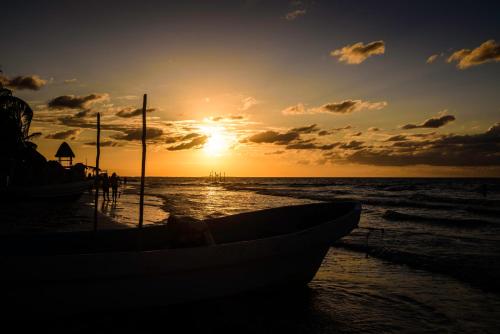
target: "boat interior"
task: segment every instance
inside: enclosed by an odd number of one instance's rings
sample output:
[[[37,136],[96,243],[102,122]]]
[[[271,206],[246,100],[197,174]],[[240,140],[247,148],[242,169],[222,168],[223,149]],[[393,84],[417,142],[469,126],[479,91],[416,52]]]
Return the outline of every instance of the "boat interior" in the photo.
[[[33,234],[13,234],[0,236],[0,255],[45,255],[127,251],[138,250],[149,250],[184,247],[197,247],[208,246],[202,237],[187,238],[187,242],[180,244],[172,241],[173,233],[168,223],[160,226],[146,227],[139,229],[135,228],[118,230],[107,230],[72,232],[39,233]],[[243,213],[224,217],[195,222],[194,224],[203,224],[207,226],[216,244],[222,244],[267,238],[296,232],[337,219],[356,209],[357,202],[328,202],[275,208]],[[188,223],[193,224],[193,219]]]

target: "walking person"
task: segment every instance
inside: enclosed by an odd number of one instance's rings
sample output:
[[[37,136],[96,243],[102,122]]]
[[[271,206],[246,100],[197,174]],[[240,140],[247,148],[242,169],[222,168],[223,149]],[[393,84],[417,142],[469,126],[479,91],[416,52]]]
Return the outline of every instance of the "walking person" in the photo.
[[[117,201],[118,193],[119,182],[119,178],[115,172],[114,171],[112,175],[110,178],[110,182],[112,190],[112,198],[113,202],[115,202]]]
[[[88,191],[89,196],[93,195],[92,194],[92,192],[95,186],[95,179],[93,183],[89,182]],[[91,173],[88,173],[87,177],[87,181],[92,181],[94,178]]]
[[[110,180],[107,173],[104,173],[104,174],[102,178],[102,184],[101,184],[103,192],[103,197],[104,201],[108,200],[109,202],[109,194]]]

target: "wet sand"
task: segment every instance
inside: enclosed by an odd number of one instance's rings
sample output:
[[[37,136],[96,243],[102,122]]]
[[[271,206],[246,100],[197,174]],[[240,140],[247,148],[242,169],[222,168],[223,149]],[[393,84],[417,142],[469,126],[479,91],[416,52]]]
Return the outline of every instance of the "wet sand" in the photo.
[[[76,201],[66,202],[18,202],[8,203],[0,206],[0,212],[3,221],[0,225],[0,234],[31,232],[29,233],[56,231],[65,231],[88,230],[93,229],[94,211],[94,207],[90,203],[88,199],[89,195],[85,194]],[[99,212],[98,217],[98,223],[100,228],[105,229],[114,229],[126,227],[126,226],[112,219],[108,216]]]
[[[13,202],[3,203],[0,207],[0,215],[2,219],[0,226],[0,234],[20,233],[29,232],[29,233],[63,231],[77,231],[92,230],[94,222],[94,194],[85,193],[75,201],[59,202]],[[138,205],[138,196],[125,189],[116,203],[109,201],[104,201],[101,194],[99,198],[98,229],[102,230],[130,228],[137,225],[139,212]],[[162,224],[169,214],[159,208],[163,203],[157,197],[145,196],[145,225]]]

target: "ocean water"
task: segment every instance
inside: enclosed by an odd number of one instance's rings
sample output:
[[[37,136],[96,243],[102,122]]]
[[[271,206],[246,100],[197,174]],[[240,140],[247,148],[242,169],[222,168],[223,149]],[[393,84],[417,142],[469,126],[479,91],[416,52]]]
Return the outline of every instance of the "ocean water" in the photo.
[[[84,331],[106,328],[128,332],[161,332],[161,325],[212,333],[231,332],[260,333],[277,332],[324,333],[451,332],[496,333],[500,326],[500,179],[395,179],[365,178],[228,178],[224,183],[212,183],[206,178],[148,178],[146,184],[147,203],[146,220],[148,224],[163,224],[162,218],[170,214],[187,215],[201,219],[278,206],[354,198],[364,203],[359,229],[332,246],[314,280],[305,289],[237,297],[178,306],[173,308],[136,311],[134,318],[121,313],[98,316],[84,327]],[[130,224],[134,222],[138,179],[131,179],[123,198],[129,201],[119,218]]]

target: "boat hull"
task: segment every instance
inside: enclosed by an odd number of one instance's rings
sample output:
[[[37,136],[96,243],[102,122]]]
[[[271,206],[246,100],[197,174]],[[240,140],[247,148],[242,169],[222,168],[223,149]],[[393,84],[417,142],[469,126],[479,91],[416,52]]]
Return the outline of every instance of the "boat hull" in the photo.
[[[53,310],[69,312],[100,309],[161,306],[244,293],[261,289],[306,284],[314,277],[331,243],[345,235],[358,225],[360,208],[334,221],[295,233],[263,239],[238,242],[206,247],[108,253],[98,253],[43,256],[5,257],[1,260],[2,268],[6,269],[2,285],[10,288],[5,292],[11,300],[24,309],[28,307],[46,311]]]

